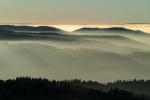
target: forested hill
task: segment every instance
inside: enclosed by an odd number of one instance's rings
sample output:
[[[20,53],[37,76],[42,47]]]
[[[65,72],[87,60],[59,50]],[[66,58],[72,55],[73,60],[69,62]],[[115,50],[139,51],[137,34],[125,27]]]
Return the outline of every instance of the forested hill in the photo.
[[[75,80],[67,81],[69,80],[61,81],[55,81],[57,80],[50,81],[46,79],[35,79],[27,77],[25,78],[18,78],[16,79],[3,81],[2,79],[0,82],[0,100],[34,100],[32,99],[39,100],[51,100],[49,99],[56,100],[149,100],[148,97],[147,97],[143,95],[137,95],[133,93],[123,90],[118,89],[117,87],[113,89],[109,89],[109,90],[104,92],[99,88],[92,88],[97,85],[97,87],[105,87],[105,85],[96,82],[88,81],[89,82],[79,80]]]

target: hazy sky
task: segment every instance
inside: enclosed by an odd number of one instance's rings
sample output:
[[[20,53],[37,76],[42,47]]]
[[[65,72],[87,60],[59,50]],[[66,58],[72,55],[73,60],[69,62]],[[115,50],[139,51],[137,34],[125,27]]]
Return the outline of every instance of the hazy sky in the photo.
[[[118,24],[122,23],[143,22],[150,22],[150,0],[0,0],[0,23],[24,23],[45,24]]]

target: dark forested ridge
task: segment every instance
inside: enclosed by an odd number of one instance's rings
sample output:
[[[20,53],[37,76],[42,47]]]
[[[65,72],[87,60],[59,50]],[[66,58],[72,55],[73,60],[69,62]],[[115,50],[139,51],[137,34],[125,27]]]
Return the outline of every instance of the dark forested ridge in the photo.
[[[52,31],[63,32],[63,30],[53,27],[47,26],[36,26],[38,27],[30,26],[22,26],[8,25],[0,25],[0,29],[8,30],[15,31]]]
[[[134,30],[128,29],[122,27],[118,27],[104,28],[90,28],[84,27],[86,28],[82,28],[74,31],[75,32],[83,32],[81,33],[90,32],[95,32],[102,33],[100,32],[104,33],[102,32],[113,33],[111,32],[119,33],[117,32],[121,33],[125,33],[136,34],[142,34],[142,35],[146,33],[143,32],[138,30]]]
[[[46,79],[40,79],[42,78],[37,79],[33,78],[25,77],[24,78],[20,78],[9,80],[3,81],[2,79],[0,82],[0,100],[44,100],[51,100],[49,99],[56,100],[149,100],[148,97],[147,97],[143,95],[138,95],[131,92],[120,89],[116,87],[114,89],[112,88],[109,89],[106,87],[109,86],[115,85],[125,84],[126,82],[124,82],[119,81],[115,83],[109,83],[108,85],[101,84],[97,82],[87,81],[75,80],[55,81],[57,80],[50,81]],[[138,81],[142,83],[140,84],[143,86],[142,84],[150,84],[149,81],[145,82],[146,81]],[[127,82],[130,85],[132,86],[130,82]],[[107,88],[108,89],[107,91],[103,91]],[[133,81],[132,81],[133,83],[135,82]]]
[[[64,41],[73,41],[76,39],[72,36],[65,33],[68,33],[62,30],[57,28],[46,26],[40,26],[36,27],[32,26],[22,26],[6,25],[0,25],[0,41],[3,40],[53,40],[57,41],[55,40]]]
[[[68,34],[71,32],[67,32],[63,30],[54,27],[46,26],[37,26],[39,27],[31,26],[24,26],[6,25],[0,25],[0,40],[50,40],[54,39],[55,41],[56,39],[63,40],[67,40],[76,39],[78,38],[74,35]],[[123,39],[125,38],[117,34],[118,33],[132,35],[144,35],[149,36],[149,34],[147,34],[141,31],[137,30],[137,31],[124,28],[120,27],[113,27],[111,28],[82,28],[74,31],[73,34],[74,32],[85,33],[105,33],[105,36],[98,36],[96,37],[99,38],[105,38],[103,39],[109,38],[110,40],[110,38],[114,39],[115,38],[119,39]],[[110,33],[114,35],[116,36],[106,36],[106,35],[110,34]],[[88,34],[85,34],[86,38]],[[89,37],[94,37],[92,36],[91,36]]]

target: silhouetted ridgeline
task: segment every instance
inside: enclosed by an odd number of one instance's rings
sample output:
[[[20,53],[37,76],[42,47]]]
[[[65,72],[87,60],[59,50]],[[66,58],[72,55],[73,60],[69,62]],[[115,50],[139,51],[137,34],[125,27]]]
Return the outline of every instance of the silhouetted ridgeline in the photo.
[[[116,32],[121,33],[129,33],[140,34],[144,34],[144,32],[137,30],[132,30],[121,27],[117,27],[107,28],[85,28],[87,27],[83,28],[73,31],[76,32],[83,32],[81,33],[90,32],[105,32],[109,33],[110,32],[111,33],[113,32],[118,33]]]
[[[36,27],[32,26],[22,26],[6,25],[0,25],[0,40],[51,40],[49,39],[57,40],[55,39],[64,40],[69,40],[69,41],[73,39],[77,39],[74,35],[66,34],[69,32],[66,32],[60,29],[54,27],[44,26],[40,26]],[[119,34],[121,33],[131,35],[149,35],[141,31],[137,31],[124,28],[120,27],[113,27],[111,28],[82,28],[75,31],[73,32],[90,33],[105,33],[105,35],[108,34],[118,35],[119,32]]]
[[[3,29],[13,31],[53,31],[57,32],[55,31],[59,32],[63,32],[63,30],[53,27],[47,26],[40,26],[36,27],[32,26],[22,26],[8,25],[0,25],[0,29]]]
[[[1,80],[0,83],[0,100],[51,100],[49,99],[56,100],[149,100],[146,96],[138,95],[136,95],[130,92],[128,92],[124,90],[120,90],[116,88],[114,89],[108,89],[110,90],[103,92],[100,88],[101,87],[102,89],[106,88],[106,85],[95,82],[89,81],[88,82],[79,80],[75,80],[67,81],[69,80],[61,81],[54,81],[56,80],[50,81],[46,79],[34,79],[26,77],[27,78],[18,78],[14,80],[9,80],[5,81]],[[149,84],[149,80],[148,83],[142,80],[141,84],[143,86],[142,84]],[[114,84],[123,84],[127,82],[120,82],[114,83]],[[131,84],[133,84],[129,82],[129,86]],[[133,83],[134,85],[134,81],[132,81]],[[108,86],[110,85],[109,83]],[[96,87],[97,87],[99,88],[95,88]]]
[[[35,27],[31,26],[21,26],[5,25],[0,25],[0,40],[54,40],[69,41],[74,41],[75,38],[72,36],[64,33],[68,33],[60,29],[52,27],[44,26]]]

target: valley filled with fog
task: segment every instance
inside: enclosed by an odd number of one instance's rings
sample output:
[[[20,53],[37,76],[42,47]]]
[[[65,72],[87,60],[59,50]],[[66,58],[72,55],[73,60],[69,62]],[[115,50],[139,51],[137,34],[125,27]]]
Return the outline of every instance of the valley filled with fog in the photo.
[[[85,80],[93,80],[101,82],[108,82],[116,80],[125,80],[137,78],[138,79],[149,79],[150,73],[149,74],[150,68],[150,34],[146,32],[134,30],[119,27],[105,28],[83,28],[76,30],[72,32],[67,32],[56,28],[40,27],[32,27],[6,26],[0,25],[0,79],[14,78],[18,76],[24,76],[41,77],[51,79],[63,80],[66,79],[73,79],[77,78]]]

